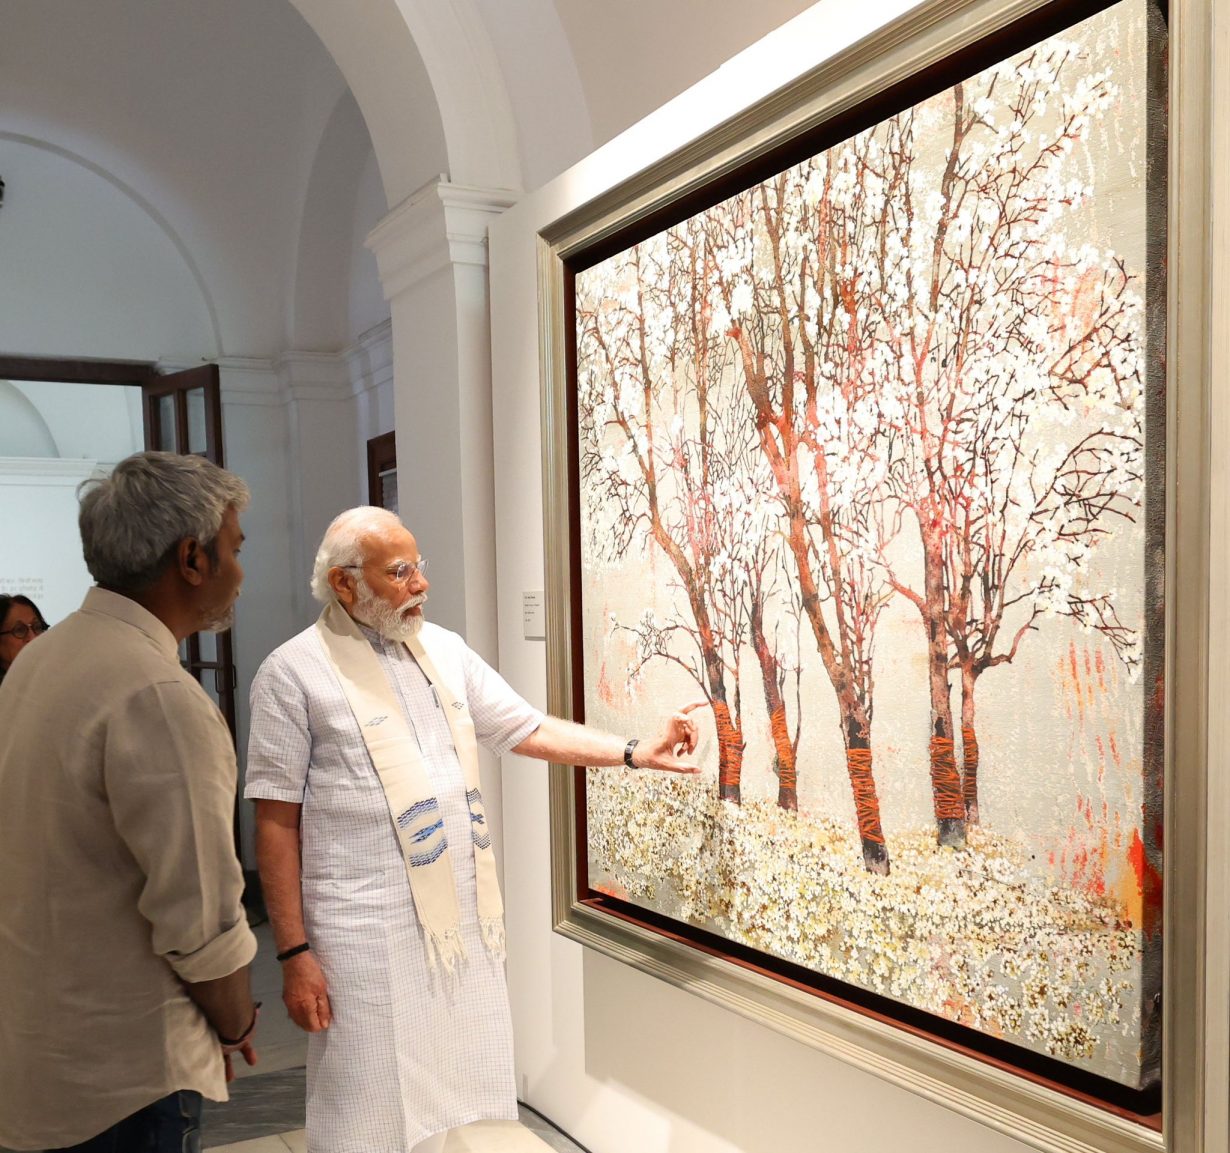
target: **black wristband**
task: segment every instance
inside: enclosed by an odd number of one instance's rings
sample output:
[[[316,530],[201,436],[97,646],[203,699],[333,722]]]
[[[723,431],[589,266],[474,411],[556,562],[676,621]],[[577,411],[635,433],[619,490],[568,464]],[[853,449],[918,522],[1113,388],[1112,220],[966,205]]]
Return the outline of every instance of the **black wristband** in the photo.
[[[256,1026],[258,1015],[262,1002],[258,1001],[254,1003],[253,1016],[249,1025],[239,1037],[234,1039],[224,1037],[218,1033],[218,1039],[221,1044],[228,1047],[242,1044],[252,1033]]]
[[[310,949],[310,943],[305,940],[304,942],[280,953],[276,954],[276,960],[283,963],[286,960]]]
[[[623,761],[626,767],[630,769],[636,769],[633,759],[633,753],[640,740],[634,738],[628,741],[623,754]]]

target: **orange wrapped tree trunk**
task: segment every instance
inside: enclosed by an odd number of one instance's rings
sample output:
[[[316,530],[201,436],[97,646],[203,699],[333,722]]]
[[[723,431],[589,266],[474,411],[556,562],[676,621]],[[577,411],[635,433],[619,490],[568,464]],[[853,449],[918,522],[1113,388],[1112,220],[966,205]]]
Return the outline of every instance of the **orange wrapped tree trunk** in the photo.
[[[737,804],[741,803],[741,773],[743,753],[742,733],[732,720],[729,707],[724,700],[713,699],[711,703],[718,740],[719,755],[718,770],[719,799]]]

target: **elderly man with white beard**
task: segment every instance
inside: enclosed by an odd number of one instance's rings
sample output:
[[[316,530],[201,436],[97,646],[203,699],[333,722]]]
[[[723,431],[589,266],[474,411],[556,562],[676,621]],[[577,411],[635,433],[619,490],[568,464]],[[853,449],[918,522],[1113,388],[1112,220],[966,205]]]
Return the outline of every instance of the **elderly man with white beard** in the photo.
[[[327,529],[316,558],[311,590],[325,606],[317,623],[271,653],[254,678],[246,796],[256,800],[258,862],[284,980],[284,1001],[294,1021],[309,1032],[307,1132],[311,1153],[439,1153],[449,1129],[478,1120],[516,1118],[511,1027],[504,973],[503,912],[478,776],[477,743],[499,756],[509,751],[556,762],[694,773],[695,726],[688,706],[671,717],[656,737],[633,742],[543,714],[527,703],[457,635],[423,620],[427,565],[412,534],[388,511],[364,507],[342,512]]]

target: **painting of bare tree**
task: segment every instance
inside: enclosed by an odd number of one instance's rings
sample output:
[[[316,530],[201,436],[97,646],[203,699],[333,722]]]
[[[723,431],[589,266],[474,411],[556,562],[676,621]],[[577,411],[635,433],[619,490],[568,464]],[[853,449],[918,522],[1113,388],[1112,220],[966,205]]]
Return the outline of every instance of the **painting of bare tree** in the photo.
[[[1160,327],[1164,316],[1150,156],[1165,129],[1148,81],[1166,34],[1149,0],[1125,0],[575,273],[576,439],[585,718],[616,728],[691,698],[705,700],[700,778],[589,773],[584,841],[590,889],[1125,1086],[1143,1088],[1158,1076],[1160,925],[1160,683],[1164,442]]]

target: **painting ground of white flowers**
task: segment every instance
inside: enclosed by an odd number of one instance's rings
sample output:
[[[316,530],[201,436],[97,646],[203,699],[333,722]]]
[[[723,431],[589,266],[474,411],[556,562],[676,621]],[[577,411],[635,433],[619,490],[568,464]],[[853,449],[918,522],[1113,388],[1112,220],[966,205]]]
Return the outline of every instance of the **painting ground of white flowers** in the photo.
[[[588,774],[585,837],[590,888],[1134,1089],[1156,1080],[1161,915],[1157,704],[1160,667],[1162,421],[1156,195],[1146,179],[1160,115],[1150,102],[1148,62],[1162,37],[1147,0],[1126,0],[758,184],[575,274],[581,616],[585,719],[623,731],[631,715],[650,729],[668,707],[703,697],[701,778]]]

